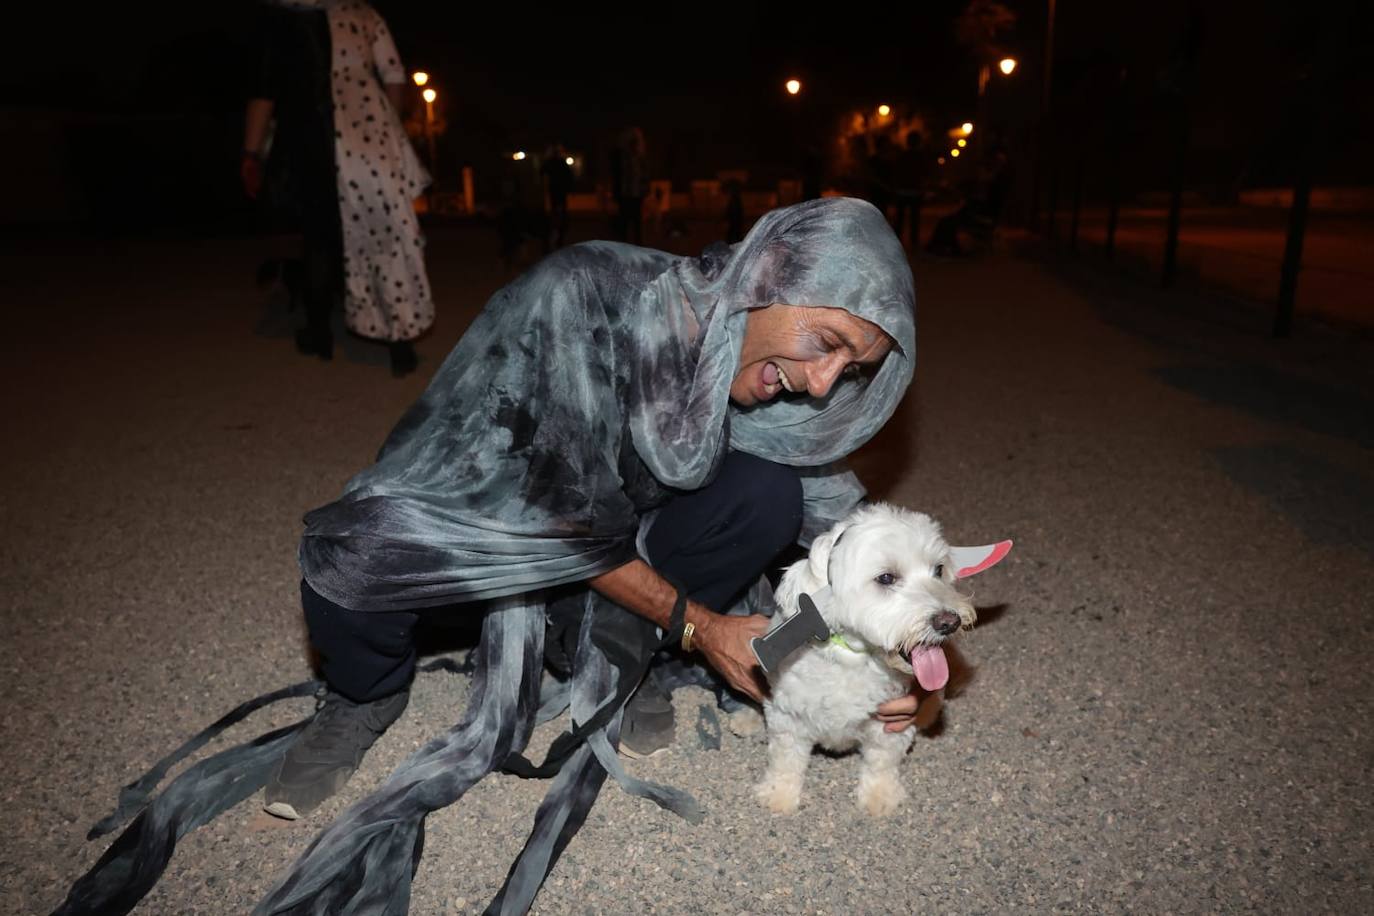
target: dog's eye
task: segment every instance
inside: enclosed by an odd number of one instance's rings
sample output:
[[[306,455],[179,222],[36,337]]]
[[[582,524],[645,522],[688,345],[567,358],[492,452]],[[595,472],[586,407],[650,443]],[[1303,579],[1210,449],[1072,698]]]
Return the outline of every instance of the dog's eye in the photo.
[[[941,579],[943,578],[944,570],[943,564],[937,564],[934,568],[932,575],[934,578]]]
[[[897,577],[889,572],[885,572],[875,577],[875,581],[882,586],[891,586],[897,581]]]

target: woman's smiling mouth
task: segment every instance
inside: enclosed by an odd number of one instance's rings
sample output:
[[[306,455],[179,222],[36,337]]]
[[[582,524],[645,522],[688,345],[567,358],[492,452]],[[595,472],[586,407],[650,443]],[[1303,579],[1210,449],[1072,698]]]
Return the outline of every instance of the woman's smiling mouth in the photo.
[[[795,393],[800,390],[788,376],[783,368],[772,361],[765,363],[761,373],[761,379],[763,383],[764,398],[771,398],[780,390],[785,390],[790,393]]]

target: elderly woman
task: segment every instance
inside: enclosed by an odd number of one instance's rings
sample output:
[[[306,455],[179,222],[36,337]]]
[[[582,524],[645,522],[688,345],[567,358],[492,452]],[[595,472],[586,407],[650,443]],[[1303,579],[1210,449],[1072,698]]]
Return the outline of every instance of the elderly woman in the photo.
[[[778,210],[764,216],[741,243],[689,259],[616,243],[592,242],[561,250],[495,295],[382,446],[376,462],[350,481],[339,499],[308,514],[300,552],[304,614],[329,688],[315,717],[298,734],[259,739],[259,761],[277,757],[267,788],[267,810],[287,818],[303,815],[341,787],[376,737],[402,712],[416,662],[411,632],[423,614],[484,613],[470,708],[460,724],[416,753],[376,793],[346,811],[316,841],[258,912],[382,911],[406,895],[427,812],[446,806],[492,769],[557,777],[492,911],[523,911],[586,814],[606,776],[690,818],[698,815],[690,795],[626,776],[615,755],[625,705],[658,649],[669,645],[698,656],[738,692],[762,698],[749,640],[766,631],[764,570],[793,541],[804,544],[852,509],[865,493],[840,462],[882,428],[912,380],[915,294],[904,251],[881,214],[864,201],[827,199]],[[538,767],[519,756],[535,722],[546,658],[566,674],[572,726]],[[883,711],[896,728],[911,723],[915,700]]]

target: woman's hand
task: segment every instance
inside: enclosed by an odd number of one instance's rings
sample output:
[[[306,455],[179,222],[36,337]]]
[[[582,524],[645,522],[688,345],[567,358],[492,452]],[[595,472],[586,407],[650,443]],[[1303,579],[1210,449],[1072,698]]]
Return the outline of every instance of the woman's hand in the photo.
[[[696,602],[688,602],[684,614],[684,621],[693,625],[692,647],[735,689],[761,703],[768,690],[749,644],[750,639],[768,632],[769,619],[760,615],[744,616],[721,615]],[[592,588],[623,607],[668,629],[677,595],[676,589],[642,560],[635,558],[612,570],[587,580]]]
[[[939,713],[942,703],[943,689],[928,694],[918,686],[913,684],[912,692],[881,704],[875,714],[875,718],[884,723],[884,732],[899,732],[914,726],[923,729],[930,727]]]
[[[737,616],[716,614],[699,605],[689,605],[687,620],[696,626],[692,638],[693,648],[699,650],[708,664],[736,690],[762,703],[767,692],[767,686],[749,644],[750,640],[768,633],[770,621],[763,615]]]
[[[920,698],[914,693],[909,693],[879,705],[875,717],[884,723],[884,732],[898,732],[915,725],[917,712],[920,704]]]

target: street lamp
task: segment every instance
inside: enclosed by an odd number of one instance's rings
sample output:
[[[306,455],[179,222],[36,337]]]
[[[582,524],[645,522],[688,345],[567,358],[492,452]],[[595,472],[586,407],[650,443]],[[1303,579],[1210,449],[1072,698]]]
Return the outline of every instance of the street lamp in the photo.
[[[961,148],[967,146],[967,140],[963,138],[957,139],[957,146]]]
[[[1016,68],[1018,63],[1016,59],[1009,57],[1002,59],[997,66],[1004,75],[1009,76]]]
[[[425,130],[428,150],[429,168],[431,175],[430,192],[433,196],[433,177],[437,172],[437,160],[434,111],[433,104],[437,97],[437,91],[431,87],[425,87],[421,94],[426,106],[425,113]],[[429,75],[421,70],[412,75],[416,85],[423,85],[428,82]]]
[[[877,109],[879,116],[886,117],[891,114],[891,107],[885,104],[881,104]]]
[[[428,82],[430,77],[428,73],[424,71],[415,71],[412,75],[413,82],[418,87],[424,87]]]
[[[951,157],[955,158],[959,157],[961,153],[960,149],[956,147],[951,149],[949,153]]]
[[[513,154],[513,161],[523,161],[526,157],[526,153],[523,151],[518,151]]]
[[[785,84],[785,88],[788,94],[795,96],[800,93],[802,86],[801,82],[797,79],[789,79]]]
[[[974,131],[974,124],[970,122],[964,122],[961,126],[961,130],[966,137]]]

